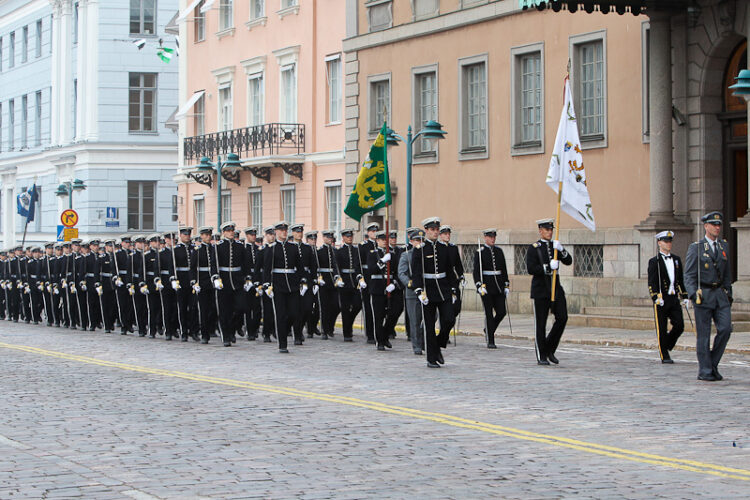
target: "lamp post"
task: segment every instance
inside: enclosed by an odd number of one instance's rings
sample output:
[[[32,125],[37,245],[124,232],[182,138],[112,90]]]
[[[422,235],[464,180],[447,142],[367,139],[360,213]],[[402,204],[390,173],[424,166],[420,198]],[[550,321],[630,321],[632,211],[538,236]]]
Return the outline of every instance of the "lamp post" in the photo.
[[[216,175],[217,197],[217,223],[216,227],[218,232],[222,222],[222,205],[221,201],[222,181],[222,177],[239,185],[239,170],[241,166],[238,155],[233,153],[228,153],[226,162],[222,162],[220,155],[214,165],[208,157],[202,157],[200,163],[196,168],[195,172],[187,173],[188,177],[193,178],[197,182],[211,187],[212,183],[212,176],[215,171]]]
[[[424,128],[415,134],[412,134],[412,129],[411,125],[408,126],[406,139],[389,129],[387,138],[386,139],[388,146],[397,146],[403,140],[406,144],[407,163],[406,167],[406,228],[411,227],[412,211],[412,175],[413,153],[413,145],[416,140],[421,137],[433,141],[443,139],[447,132],[442,129],[442,125],[438,122],[434,120],[430,120],[426,123]]]
[[[54,195],[61,197],[68,196],[69,204],[69,209],[73,209],[72,196],[74,191],[81,191],[86,189],[87,187],[83,181],[79,179],[75,179],[72,181],[67,181],[59,185]]]

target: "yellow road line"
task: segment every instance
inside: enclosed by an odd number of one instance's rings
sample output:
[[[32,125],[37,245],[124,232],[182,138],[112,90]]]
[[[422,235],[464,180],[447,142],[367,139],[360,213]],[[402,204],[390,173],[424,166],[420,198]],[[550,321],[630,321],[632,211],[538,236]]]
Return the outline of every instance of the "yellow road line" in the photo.
[[[0,343],[0,347],[59,359],[135,372],[253,390],[333,403],[444,424],[455,427],[474,430],[515,439],[540,443],[623,460],[666,467],[704,474],[746,481],[750,481],[750,470],[739,469],[684,459],[678,459],[546,434],[537,433],[434,412],[430,412],[355,398],[300,390],[292,388],[162,369],[140,366],[14,344]]]

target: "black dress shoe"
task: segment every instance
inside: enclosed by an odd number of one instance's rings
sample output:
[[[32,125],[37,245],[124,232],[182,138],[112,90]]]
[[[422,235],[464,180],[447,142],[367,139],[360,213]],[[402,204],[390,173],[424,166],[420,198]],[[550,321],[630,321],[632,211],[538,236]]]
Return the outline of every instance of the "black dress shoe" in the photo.
[[[674,364],[674,361],[670,358],[665,358],[661,360],[662,364]]]
[[[440,365],[436,363],[428,362],[427,365],[430,368],[440,368]]]
[[[170,341],[172,340],[172,335],[168,334],[167,333],[166,338],[165,340]]]
[[[423,354],[422,350],[415,350],[413,351],[414,355],[418,355],[421,356]]]
[[[149,336],[150,338],[155,339],[156,334],[155,333],[151,333]]]
[[[106,328],[105,333],[111,333],[113,332],[109,329],[107,329]]]
[[[353,342],[353,337],[349,336],[351,337],[344,337],[344,342]]]
[[[549,354],[548,356],[548,360],[553,363],[555,364],[559,364],[559,360],[556,358],[554,354]]]
[[[377,348],[378,351],[384,351],[386,350],[384,345],[378,345]]]
[[[493,343],[491,343],[487,345],[487,348],[490,349],[497,349],[496,345]]]
[[[139,337],[145,337],[146,335],[146,333],[144,332],[139,332]]]
[[[303,345],[303,341],[299,340],[295,340],[294,343],[294,345],[298,346]]]
[[[550,365],[550,362],[546,359],[542,359],[538,360],[538,365],[546,365],[546,366]]]
[[[121,335],[127,335],[128,332],[126,331],[121,331]]]
[[[289,353],[289,350],[286,348],[280,348],[279,351],[279,353]]]
[[[717,381],[719,381],[723,380],[723,376],[720,374],[716,368],[714,368],[712,373],[714,377]]]
[[[324,340],[328,340],[329,337],[328,334],[323,333],[321,337],[323,341]]]
[[[263,340],[265,343],[269,343],[271,342],[271,338],[269,336],[265,336],[264,335]]]
[[[188,342],[188,336],[182,336],[181,339],[182,342]]]
[[[704,381],[717,381],[717,378],[713,375],[708,375],[706,376],[700,375],[696,378],[699,380]]]
[[[442,364],[446,364],[445,363],[442,353],[438,352],[437,357],[437,362],[442,365]]]
[[[391,349],[393,347],[389,340],[386,340],[383,345],[388,348]]]
[[[312,339],[314,336],[314,334],[310,333],[308,333],[307,337],[308,339]]]
[[[232,346],[231,342],[224,342],[223,345],[225,347],[230,347]]]
[[[367,340],[367,344],[375,344],[376,342],[374,338],[368,338]]]
[[[70,328],[71,330],[75,330],[77,329],[76,326],[71,326]],[[16,322],[18,322],[17,319]]]
[[[209,342],[209,340],[207,339],[203,339],[199,342],[201,342],[201,344],[208,344]]]

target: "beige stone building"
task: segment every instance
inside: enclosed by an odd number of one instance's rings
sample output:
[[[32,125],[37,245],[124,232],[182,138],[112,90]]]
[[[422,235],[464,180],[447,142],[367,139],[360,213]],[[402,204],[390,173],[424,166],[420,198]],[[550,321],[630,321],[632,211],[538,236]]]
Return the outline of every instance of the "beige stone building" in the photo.
[[[466,263],[470,261],[482,227],[499,227],[498,238],[513,273],[513,305],[522,310],[530,307],[524,259],[526,248],[537,236],[534,220],[555,215],[556,195],[544,184],[562,105],[564,77],[570,60],[570,74],[597,231],[592,233],[564,215],[561,221],[561,241],[573,250],[574,264],[562,272],[572,312],[593,306],[626,306],[646,304],[646,261],[657,251],[653,235],[664,228],[677,231],[676,253],[684,256],[688,243],[699,236],[698,216],[708,210],[723,210],[727,222],[724,236],[732,246],[738,302],[750,301],[750,263],[737,248],[750,248],[747,224],[747,106],[727,89],[740,69],[747,67],[748,1],[735,0],[618,2],[624,8],[619,16],[609,2],[532,2],[513,0],[347,0],[347,37],[344,41],[347,192],[352,184],[386,108],[391,128],[404,138],[410,125],[416,134],[430,118],[439,121],[448,135],[435,146],[419,139],[414,141],[413,164],[412,224],[435,214],[456,228],[453,240],[462,245]],[[406,147],[390,148],[391,180],[396,191],[390,224],[403,229],[406,223]],[[560,8],[563,4],[578,7],[577,13]]]

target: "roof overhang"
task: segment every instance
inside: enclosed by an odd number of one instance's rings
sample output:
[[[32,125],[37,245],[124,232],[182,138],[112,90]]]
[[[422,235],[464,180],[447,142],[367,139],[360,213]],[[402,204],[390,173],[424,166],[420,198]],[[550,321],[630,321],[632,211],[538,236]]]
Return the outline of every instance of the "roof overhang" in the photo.
[[[688,9],[691,5],[696,6],[696,0],[519,0],[519,8],[524,10],[534,8],[538,10],[549,8],[556,12],[564,10],[574,13],[580,10],[587,13],[597,12],[606,13],[617,13],[621,15],[629,12],[635,15],[645,14],[650,11],[676,11]]]

